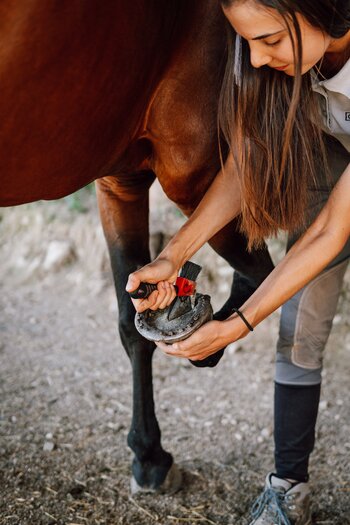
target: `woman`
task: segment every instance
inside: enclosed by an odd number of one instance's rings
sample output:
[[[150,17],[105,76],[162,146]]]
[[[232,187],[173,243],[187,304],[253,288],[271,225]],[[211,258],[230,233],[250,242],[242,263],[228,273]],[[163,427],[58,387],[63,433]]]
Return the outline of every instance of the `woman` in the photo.
[[[323,350],[329,334],[350,252],[350,3],[345,0],[223,0],[222,7],[230,25],[228,40],[228,58],[219,111],[220,127],[229,146],[229,157],[195,212],[154,262],[130,275],[126,290],[135,290],[141,281],[158,282],[158,290],[145,300],[133,301],[137,310],[165,308],[175,297],[173,283],[182,264],[222,227],[239,214],[241,227],[252,247],[281,228],[289,231],[288,254],[241,309],[243,320],[236,313],[223,322],[213,321],[203,326],[187,340],[173,345],[157,345],[168,354],[200,361],[229,343],[247,335],[249,325],[255,326],[283,303],[276,363],[275,390],[275,472],[267,475],[264,491],[254,506],[251,525],[286,524],[304,525],[311,523],[308,477],[308,463],[313,447],[320,391]]]

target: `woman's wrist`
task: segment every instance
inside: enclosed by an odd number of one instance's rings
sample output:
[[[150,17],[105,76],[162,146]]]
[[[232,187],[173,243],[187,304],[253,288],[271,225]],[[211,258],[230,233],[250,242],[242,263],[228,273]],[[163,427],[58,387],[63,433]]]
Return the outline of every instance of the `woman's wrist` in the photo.
[[[188,243],[185,242],[183,238],[181,240],[181,234],[177,233],[169,242],[158,256],[157,259],[166,259],[169,261],[178,269],[182,267],[186,261],[190,259],[193,252],[189,253],[189,248]]]
[[[236,313],[235,313],[227,319],[222,322],[223,337],[229,341],[227,344],[233,343],[235,341],[243,338],[250,333],[250,331],[247,326],[243,321]]]

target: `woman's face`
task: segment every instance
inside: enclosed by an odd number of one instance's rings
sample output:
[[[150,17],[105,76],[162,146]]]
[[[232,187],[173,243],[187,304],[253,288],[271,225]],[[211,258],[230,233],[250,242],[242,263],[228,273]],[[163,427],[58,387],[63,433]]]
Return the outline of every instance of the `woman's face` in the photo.
[[[236,32],[249,43],[252,66],[258,68],[264,65],[280,70],[290,76],[294,76],[295,70],[293,51],[293,45],[283,18],[275,9],[265,7],[254,0],[239,0],[223,10],[225,15]],[[302,15],[296,14],[300,27],[302,42],[302,74],[311,69],[323,56],[331,42],[330,36],[310,25]],[[292,38],[296,41],[296,37]]]

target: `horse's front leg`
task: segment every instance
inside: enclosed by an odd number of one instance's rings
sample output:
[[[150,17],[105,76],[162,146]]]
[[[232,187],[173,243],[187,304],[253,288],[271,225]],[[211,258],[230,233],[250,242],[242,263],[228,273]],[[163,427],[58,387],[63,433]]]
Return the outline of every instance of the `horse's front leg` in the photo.
[[[267,247],[265,243],[260,247],[247,251],[247,238],[238,231],[237,221],[235,219],[219,232],[210,240],[210,244],[218,254],[222,256],[234,269],[234,273],[230,295],[225,303],[215,315],[216,319],[221,320],[225,319],[231,315],[234,308],[240,308],[242,305],[252,294],[269,274],[273,270],[274,266]]]
[[[119,330],[122,343],[131,361],[133,378],[133,413],[130,431],[128,435],[128,444],[135,454],[132,467],[132,490],[174,490],[180,485],[180,475],[175,466],[171,454],[163,450],[161,443],[161,432],[155,415],[154,406],[152,378],[152,356],[156,345],[141,337],[136,330],[134,324],[135,311],[129,296],[124,290],[129,274],[150,261],[148,215],[149,208],[148,191],[154,179],[153,172],[143,172],[132,175],[125,175],[118,177],[107,177],[97,182],[97,194],[101,219],[109,251],[119,308]]]
[[[266,245],[250,251],[247,250],[247,241],[245,237],[237,231],[237,221],[235,220],[230,223],[211,239],[210,244],[215,250],[220,255],[234,268],[233,278],[230,295],[222,307],[214,315],[214,319],[222,321],[228,318],[232,313],[234,308],[240,308],[244,303],[255,291],[262,282],[269,274],[273,270],[274,266]],[[201,361],[190,361],[194,366],[201,367],[213,367],[217,365],[224,353],[225,347]]]

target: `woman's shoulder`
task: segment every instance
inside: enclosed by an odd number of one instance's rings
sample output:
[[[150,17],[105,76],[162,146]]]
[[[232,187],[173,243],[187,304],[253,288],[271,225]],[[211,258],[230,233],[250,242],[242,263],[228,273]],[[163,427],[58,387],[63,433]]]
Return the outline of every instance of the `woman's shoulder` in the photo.
[[[327,90],[343,94],[345,96],[350,99],[350,57],[345,63],[341,69],[333,76],[320,81],[319,84],[326,88]]]
[[[323,128],[325,132],[333,136],[342,143],[349,153],[350,151],[350,59],[348,59],[341,69],[331,78],[318,79],[316,70],[312,72],[312,86],[314,91],[322,96],[320,107],[323,123]]]

